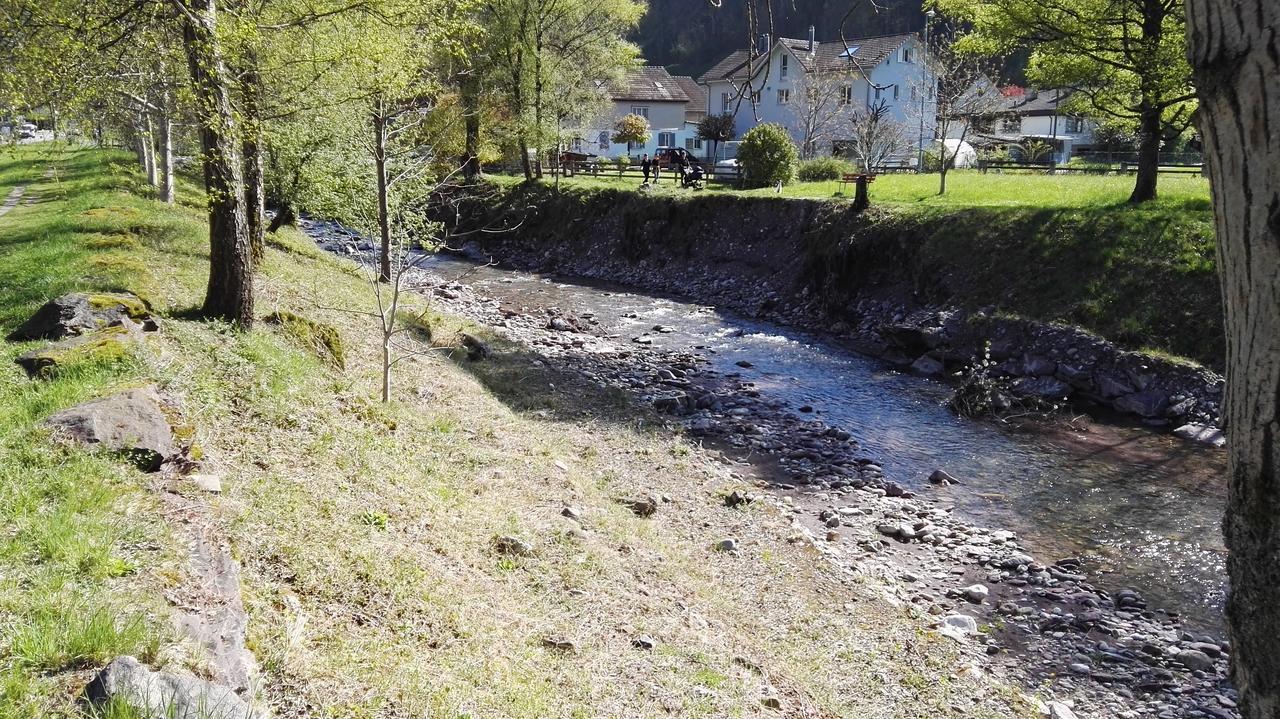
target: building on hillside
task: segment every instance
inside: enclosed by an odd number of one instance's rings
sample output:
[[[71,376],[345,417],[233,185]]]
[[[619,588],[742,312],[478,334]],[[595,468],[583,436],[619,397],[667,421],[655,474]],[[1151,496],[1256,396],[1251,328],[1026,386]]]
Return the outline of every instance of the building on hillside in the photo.
[[[1061,109],[1072,95],[1072,90],[1058,88],[1042,90],[1017,87],[1005,87],[1000,90],[1006,99],[1001,111],[993,117],[973,118],[966,141],[978,148],[1000,146],[1010,147],[1017,153],[1016,147],[1033,140],[1047,143],[1052,149],[1052,161],[1060,163],[1066,162],[1073,156],[1092,149],[1098,124],[1096,120],[1067,112]],[[949,132],[953,139],[958,136],[959,127]]]
[[[821,135],[813,138],[809,154],[829,154],[850,136],[853,114],[882,102],[895,122],[903,123],[912,147],[905,158],[915,162],[916,149],[932,139],[934,130],[933,96],[923,55],[925,46],[916,32],[850,39],[845,42],[817,42],[815,29],[810,27],[808,40],[763,36],[758,57],[752,64],[747,49],[734,51],[697,79],[708,91],[708,114],[734,113],[738,136],[760,123],[777,123],[787,127],[802,150],[808,135],[813,136],[815,112],[827,113]],[[816,100],[826,94],[832,99],[820,106]]]
[[[705,96],[688,77],[674,77],[664,67],[644,66],[631,70],[621,82],[601,85],[601,91],[609,94],[610,103],[604,111],[586,126],[569,148],[573,151],[612,158],[620,156],[637,157],[644,153],[653,154],[658,147],[684,147],[701,149],[701,141],[697,139],[696,124],[705,105]],[[614,124],[629,113],[648,118],[651,133],[648,142],[641,144],[612,142]],[[690,95],[689,89],[695,89],[694,96]]]

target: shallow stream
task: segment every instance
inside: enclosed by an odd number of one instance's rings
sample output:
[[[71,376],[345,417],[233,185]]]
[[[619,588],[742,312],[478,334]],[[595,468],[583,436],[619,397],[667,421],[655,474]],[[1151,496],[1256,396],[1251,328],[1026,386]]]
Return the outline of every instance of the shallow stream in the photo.
[[[553,306],[573,315],[595,315],[601,330],[628,338],[648,333],[655,348],[698,351],[721,373],[738,373],[757,384],[763,398],[783,400],[793,412],[808,404],[824,422],[850,432],[890,479],[919,492],[945,492],[959,514],[977,525],[1016,531],[1027,548],[1045,560],[1081,556],[1099,586],[1111,590],[1129,587],[1139,590],[1152,606],[1180,613],[1187,625],[1220,634],[1225,586],[1224,552],[1219,525],[1225,500],[1224,453],[1144,429],[1089,421],[1029,422],[1020,427],[959,418],[944,406],[951,389],[944,383],[903,374],[827,340],[680,300],[579,281],[570,282],[438,256],[424,266],[448,279],[471,271],[462,281],[480,294],[529,313]],[[928,475],[942,468],[963,482],[947,489],[926,489]],[[672,328],[668,333],[650,332],[656,324]],[[748,370],[735,364],[744,359],[752,365]]]

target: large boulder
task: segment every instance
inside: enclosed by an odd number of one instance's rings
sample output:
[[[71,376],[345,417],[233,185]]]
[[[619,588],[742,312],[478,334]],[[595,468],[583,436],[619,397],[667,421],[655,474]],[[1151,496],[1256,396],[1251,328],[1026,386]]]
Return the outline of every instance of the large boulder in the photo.
[[[126,319],[120,324],[84,334],[70,337],[20,355],[14,360],[32,377],[48,377],[71,365],[88,361],[117,361],[126,357],[140,338],[139,326]]]
[[[112,396],[82,404],[51,416],[45,422],[55,433],[75,444],[91,448],[101,448],[124,454],[142,471],[158,471],[163,463],[179,456],[180,451],[162,400],[152,387],[128,390]]]
[[[1113,400],[1113,405],[1116,409],[1148,418],[1159,417],[1163,415],[1169,403],[1168,396],[1161,392],[1154,390],[1146,390],[1118,397]]]
[[[147,330],[156,328],[147,302],[132,293],[87,293],[81,292],[68,294],[49,301],[41,307],[25,322],[10,334],[8,339],[13,341],[37,339],[57,339],[89,332],[118,323],[125,318],[140,324]]]
[[[121,703],[129,707],[139,716],[149,719],[266,719],[267,714],[256,709],[229,688],[196,677],[165,672],[153,671],[132,656],[120,656],[98,673],[85,689],[85,699],[94,704]]]

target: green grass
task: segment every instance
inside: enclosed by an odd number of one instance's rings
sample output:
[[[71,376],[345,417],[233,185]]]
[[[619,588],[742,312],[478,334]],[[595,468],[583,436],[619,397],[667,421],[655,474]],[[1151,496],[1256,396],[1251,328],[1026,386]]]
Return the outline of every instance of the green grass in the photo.
[[[947,174],[947,193],[938,196],[939,176],[935,174],[892,173],[879,175],[870,187],[871,203],[898,209],[917,207],[1001,207],[1076,208],[1120,205],[1126,201],[1135,181],[1131,176],[1014,174],[981,173],[971,170],[955,170]],[[1161,175],[1159,182],[1160,197],[1154,205],[1210,212],[1208,180],[1199,176]],[[708,183],[705,190],[681,189],[669,176],[649,191],[658,195],[733,194],[748,196],[776,196],[774,187],[740,190],[727,183]],[[820,182],[795,182],[782,188],[782,197],[817,199],[851,197],[853,189],[834,181]],[[620,178],[603,173],[599,176],[580,175],[561,179],[561,187],[627,189],[639,189],[640,178]],[[521,178],[506,176],[492,176],[495,181],[504,184],[518,183]],[[543,184],[554,184],[554,180],[546,179]]]

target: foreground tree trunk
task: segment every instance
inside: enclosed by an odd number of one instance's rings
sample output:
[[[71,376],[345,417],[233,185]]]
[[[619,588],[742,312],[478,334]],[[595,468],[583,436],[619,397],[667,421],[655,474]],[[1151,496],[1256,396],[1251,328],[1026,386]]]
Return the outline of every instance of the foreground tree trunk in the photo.
[[[1159,162],[1159,153],[1162,137],[1162,110],[1144,102],[1141,112],[1136,177],[1134,188],[1129,199],[1129,203],[1140,203],[1155,199],[1157,195],[1157,186]]]
[[[210,272],[203,312],[210,317],[223,318],[248,328],[253,322],[253,291],[252,260],[244,202],[244,187],[240,158],[238,154],[226,73],[218,43],[216,28],[217,0],[175,0],[183,20],[183,37],[198,111],[205,187],[208,195],[210,234]]]
[[[259,263],[265,255],[265,197],[263,184],[262,129],[261,109],[262,95],[262,84],[256,54],[253,50],[247,50],[245,61],[245,70],[241,76],[241,90],[243,99],[244,123],[243,155],[246,215],[252,259]]]
[[[1210,170],[1227,332],[1227,382],[1224,416],[1229,442],[1229,493],[1224,529],[1229,554],[1227,563],[1231,589],[1226,606],[1232,645],[1232,680],[1240,694],[1241,713],[1248,719],[1280,718],[1280,142],[1280,94],[1275,83],[1280,72],[1280,4],[1273,0],[1188,0],[1188,54],[1200,93],[1201,126]]]

